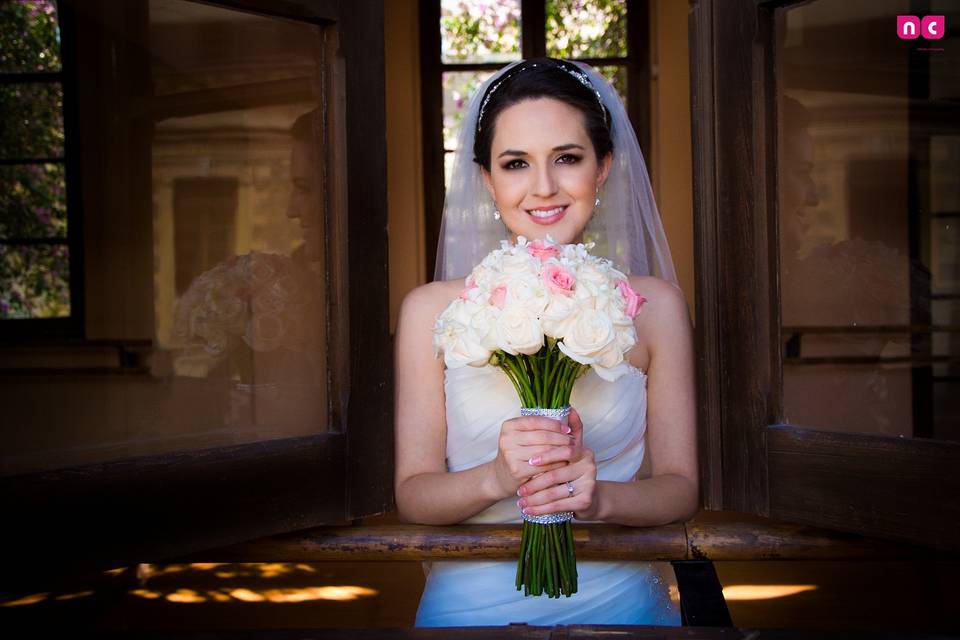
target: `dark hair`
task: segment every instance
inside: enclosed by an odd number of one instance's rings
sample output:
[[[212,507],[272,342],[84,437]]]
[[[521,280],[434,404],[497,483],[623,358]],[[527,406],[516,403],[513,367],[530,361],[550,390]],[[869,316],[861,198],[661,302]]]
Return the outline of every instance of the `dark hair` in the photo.
[[[491,149],[497,117],[506,108],[527,100],[542,98],[552,98],[574,107],[583,114],[587,133],[594,147],[598,161],[612,151],[613,147],[609,124],[610,118],[608,110],[600,101],[597,93],[578,79],[584,72],[571,62],[549,58],[539,58],[525,61],[512,68],[501,78],[490,85],[482,99],[473,148],[474,161],[489,171],[491,163]]]

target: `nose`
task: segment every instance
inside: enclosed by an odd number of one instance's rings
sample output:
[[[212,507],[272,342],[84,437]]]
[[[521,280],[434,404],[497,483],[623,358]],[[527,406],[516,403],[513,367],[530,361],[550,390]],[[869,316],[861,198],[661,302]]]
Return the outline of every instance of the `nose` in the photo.
[[[538,197],[549,197],[556,193],[557,189],[557,183],[550,164],[546,164],[539,169],[535,175],[535,184],[533,185],[532,194]]]

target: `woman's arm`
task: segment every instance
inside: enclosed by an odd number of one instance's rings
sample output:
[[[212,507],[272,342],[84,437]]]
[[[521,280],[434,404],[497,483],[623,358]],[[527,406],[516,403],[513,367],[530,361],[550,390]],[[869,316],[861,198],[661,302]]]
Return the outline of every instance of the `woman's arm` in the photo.
[[[443,373],[444,361],[433,355],[432,328],[436,317],[455,295],[449,284],[437,282],[419,287],[406,296],[401,307],[395,341],[395,416],[396,458],[395,491],[399,515],[403,521],[427,524],[450,524],[463,521],[504,498],[515,494],[518,487],[534,473],[566,464],[531,466],[528,461],[554,445],[569,445],[569,437],[558,422],[542,418],[517,418],[505,422],[501,429],[499,454],[495,460],[464,471],[447,472],[445,460],[446,438]],[[573,450],[567,446],[567,458]]]
[[[648,367],[647,454],[651,459],[651,477],[633,482],[590,481],[597,476],[591,452],[584,450],[585,455],[565,469],[558,469],[535,478],[520,488],[531,514],[548,513],[559,510],[574,510],[580,519],[597,520],[635,526],[653,526],[689,519],[698,509],[699,496],[696,442],[696,406],[692,331],[686,303],[681,290],[674,285],[653,279],[644,279],[642,283],[634,280],[633,287],[650,298],[637,318],[637,329],[651,356]],[[572,498],[566,498],[566,487],[554,485],[571,480],[578,489]],[[582,494],[576,482],[579,477],[586,490]],[[550,453],[543,456],[546,462],[552,461]]]

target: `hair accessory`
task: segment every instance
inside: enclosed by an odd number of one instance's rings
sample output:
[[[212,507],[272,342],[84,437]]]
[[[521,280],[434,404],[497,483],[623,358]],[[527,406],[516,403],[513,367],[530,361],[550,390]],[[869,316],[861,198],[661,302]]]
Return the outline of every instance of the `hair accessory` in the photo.
[[[538,67],[540,63],[534,62],[524,65],[522,63],[514,70],[502,76],[495,84],[491,85],[485,94],[480,107],[479,115],[477,121],[477,132],[482,131],[483,117],[488,103],[493,95],[502,84],[512,77],[521,73],[526,70]],[[587,74],[577,69],[570,68],[557,62],[553,67],[560,69],[573,77],[586,87],[592,91],[595,96],[600,107],[603,115],[604,124],[609,127],[607,112],[599,92],[591,82]]]

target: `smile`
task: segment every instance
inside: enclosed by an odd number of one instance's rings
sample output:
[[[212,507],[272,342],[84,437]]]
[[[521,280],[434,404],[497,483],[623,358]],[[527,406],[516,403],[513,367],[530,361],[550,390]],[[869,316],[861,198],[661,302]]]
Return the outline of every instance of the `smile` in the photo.
[[[565,215],[566,206],[557,206],[557,207],[528,210],[527,213],[532,217],[534,222],[545,225],[547,224],[551,224],[561,219]]]

